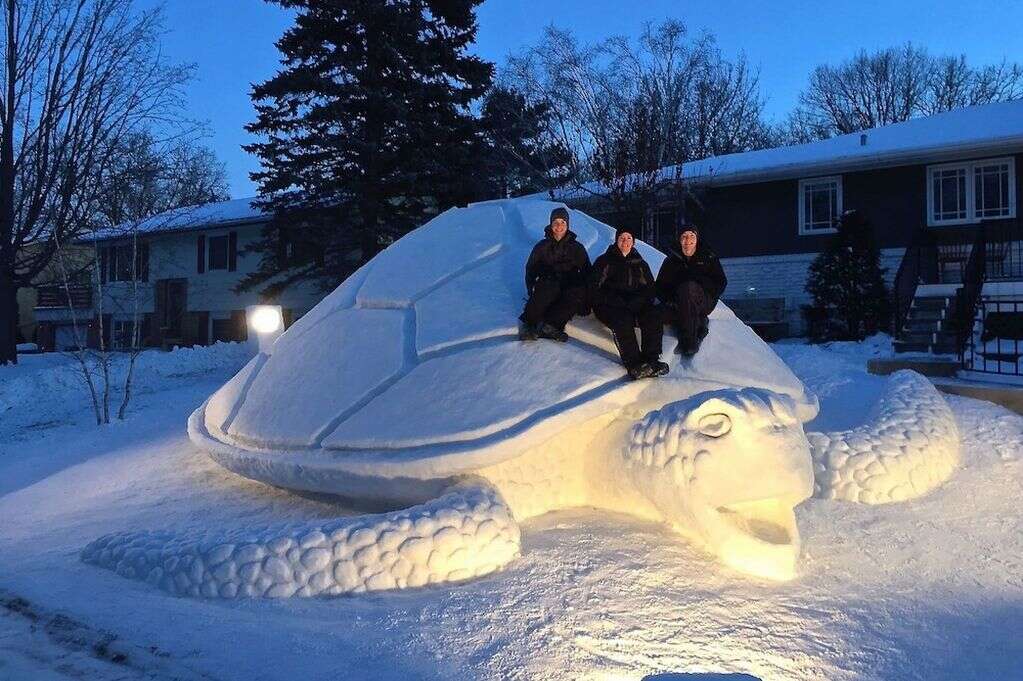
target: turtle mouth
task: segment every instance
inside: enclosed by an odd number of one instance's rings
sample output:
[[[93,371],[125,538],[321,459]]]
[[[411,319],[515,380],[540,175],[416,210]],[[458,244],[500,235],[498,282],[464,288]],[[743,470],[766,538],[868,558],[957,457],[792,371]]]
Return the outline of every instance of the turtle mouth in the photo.
[[[704,518],[704,528],[712,545],[725,563],[745,573],[776,580],[787,580],[795,577],[795,567],[800,549],[800,539],[794,512],[798,499],[782,497],[724,505],[708,511]]]

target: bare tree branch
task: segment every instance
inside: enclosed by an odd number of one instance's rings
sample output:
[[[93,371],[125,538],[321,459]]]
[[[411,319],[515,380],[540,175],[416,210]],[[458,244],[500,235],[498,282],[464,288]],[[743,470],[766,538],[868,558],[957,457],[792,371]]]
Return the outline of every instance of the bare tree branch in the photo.
[[[182,86],[191,76],[191,67],[170,65],[157,47],[163,30],[160,10],[134,12],[131,0],[3,0],[3,83],[0,89],[0,364],[15,361],[16,307],[13,302],[18,287],[27,285],[48,265],[59,243],[69,243],[93,227],[108,159],[105,153],[134,131],[146,126],[172,129],[181,123]]]

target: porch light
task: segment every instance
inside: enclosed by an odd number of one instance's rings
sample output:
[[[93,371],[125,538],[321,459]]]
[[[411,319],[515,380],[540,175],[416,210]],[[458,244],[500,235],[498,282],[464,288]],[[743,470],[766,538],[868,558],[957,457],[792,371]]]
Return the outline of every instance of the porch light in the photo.
[[[268,353],[273,343],[283,332],[283,318],[281,305],[255,305],[246,307],[247,324],[258,340],[258,352]]]

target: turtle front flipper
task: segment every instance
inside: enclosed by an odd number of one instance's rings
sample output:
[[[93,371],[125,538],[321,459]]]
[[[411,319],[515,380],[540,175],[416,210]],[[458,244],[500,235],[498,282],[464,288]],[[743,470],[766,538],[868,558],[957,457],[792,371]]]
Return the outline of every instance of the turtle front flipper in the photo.
[[[340,519],[323,524],[290,525],[257,533],[238,531],[214,539],[190,540],[165,531],[109,534],[89,544],[81,553],[82,561],[111,569],[124,577],[143,580],[175,595],[215,598],[318,596],[404,588],[462,580],[491,573],[520,555],[520,532],[512,514],[497,490],[482,480],[474,479],[456,484],[436,499],[400,511]]]
[[[928,379],[914,371],[902,370],[889,376],[884,392],[863,425],[847,431],[807,433],[812,449],[815,471],[815,496],[871,504],[905,501],[929,493],[950,477],[960,461],[960,437],[954,416],[946,401]]]

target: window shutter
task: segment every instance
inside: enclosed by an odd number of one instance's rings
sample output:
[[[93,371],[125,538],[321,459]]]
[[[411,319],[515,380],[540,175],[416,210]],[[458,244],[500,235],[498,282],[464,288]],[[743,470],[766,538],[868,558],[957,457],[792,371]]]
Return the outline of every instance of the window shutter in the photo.
[[[108,281],[109,257],[109,250],[106,246],[99,249],[100,261],[100,280],[102,284],[106,284]]]
[[[236,271],[237,267],[237,232],[231,231],[229,234],[228,261],[228,271]]]
[[[139,277],[142,282],[148,282],[149,276],[149,246],[147,242],[138,243],[138,255],[139,261],[138,265]]]
[[[205,235],[198,235],[197,242],[197,272],[201,274],[205,272],[206,244],[206,239]]]
[[[231,313],[232,326],[234,327],[234,339],[237,341],[246,341],[248,336],[247,327],[246,314],[245,310],[233,310]]]

